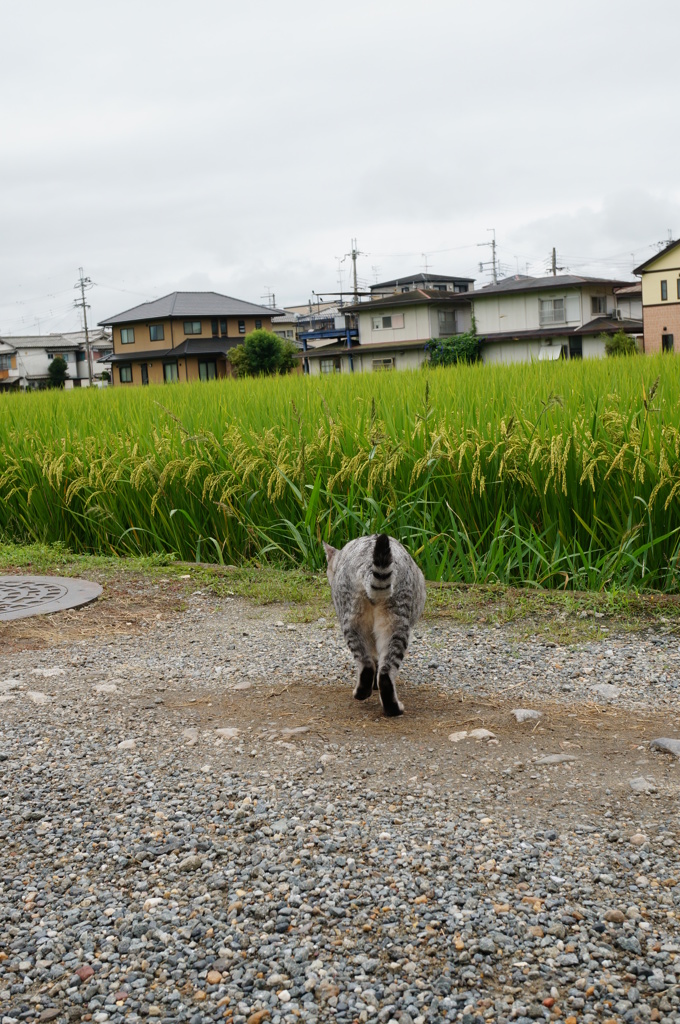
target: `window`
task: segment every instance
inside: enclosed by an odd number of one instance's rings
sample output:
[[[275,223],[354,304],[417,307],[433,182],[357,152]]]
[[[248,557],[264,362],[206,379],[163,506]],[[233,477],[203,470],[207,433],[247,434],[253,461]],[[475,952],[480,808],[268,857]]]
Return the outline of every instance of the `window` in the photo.
[[[457,333],[457,323],[455,310],[438,310],[439,332],[439,337],[449,337]]]
[[[340,372],[341,368],[339,358],[325,358],[320,360],[320,373],[325,374]]]
[[[178,365],[176,360],[171,362],[165,362],[163,367],[164,373],[164,380],[166,383],[177,382],[179,378],[178,373]]]
[[[394,359],[390,357],[386,358],[372,359],[372,367],[373,371],[386,370],[392,370],[394,367]]]
[[[121,344],[133,344],[135,339],[134,336],[134,328],[121,328],[120,332]]]
[[[680,298],[680,278],[678,278],[677,285],[677,296],[679,300]]]
[[[591,296],[591,314],[594,316],[599,316],[607,314],[607,302],[606,297],[600,296]]]
[[[140,364],[141,378],[141,382],[143,386],[149,385],[148,370],[148,365],[145,363]]]
[[[262,320],[255,320],[255,329],[259,329],[258,330],[262,328]]]
[[[545,299],[539,300],[539,322],[541,326],[550,324],[566,322],[565,311],[565,302],[563,298],[557,299]]]
[[[67,363],[71,360],[68,352],[63,353],[56,353],[56,357],[57,356],[61,358]],[[49,351],[47,354],[48,361],[52,361],[55,357],[55,353]]]
[[[468,292],[468,284],[454,284],[454,292],[459,293],[464,293]]]
[[[211,332],[213,337],[218,337],[218,320],[214,318],[211,322]]]
[[[131,364],[122,364],[119,368],[119,377],[121,383],[132,383],[132,369]]]
[[[202,327],[200,319],[199,321],[184,321],[184,331],[185,335],[197,335],[202,333]]]
[[[401,287],[401,293],[406,293],[410,292],[410,287],[408,286],[403,286],[405,287]]]
[[[439,291],[447,291],[447,287],[446,284],[433,284],[432,286],[432,290]]]
[[[668,297],[668,293],[667,280],[661,280],[660,284],[661,288],[661,300],[666,301]]]
[[[662,337],[662,352],[672,352],[674,347],[674,336],[671,334],[663,334]]]
[[[11,369],[11,357],[9,354],[5,355],[0,355],[0,371],[5,370]]]
[[[245,334],[246,329],[245,324],[245,320],[238,320],[238,333],[241,334]]]
[[[372,322],[372,326],[374,330],[387,329],[398,329],[404,327],[404,314],[394,314],[380,317],[373,317]]]
[[[199,369],[199,379],[203,381],[216,379],[217,375],[216,365],[216,361],[199,361],[198,367]]]
[[[77,351],[76,354],[76,362],[84,362],[86,358],[86,353],[81,351]]]
[[[219,321],[220,333],[223,337],[227,335],[227,319],[222,319]]]
[[[164,324],[153,324],[149,326],[150,341],[157,341],[164,340]]]

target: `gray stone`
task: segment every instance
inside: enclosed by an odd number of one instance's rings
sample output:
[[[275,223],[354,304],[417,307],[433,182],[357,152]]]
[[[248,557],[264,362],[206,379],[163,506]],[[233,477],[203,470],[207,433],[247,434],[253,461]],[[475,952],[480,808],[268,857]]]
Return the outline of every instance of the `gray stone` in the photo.
[[[629,786],[632,791],[636,793],[647,793],[656,792],[657,788],[655,784],[640,776],[629,779]]]
[[[556,765],[576,761],[577,759],[575,755],[565,754],[550,754],[536,760],[533,764],[540,765]]]
[[[658,738],[650,741],[650,749],[654,750],[658,750],[670,753],[679,758],[680,758],[680,740],[672,738]]]
[[[511,713],[519,724],[523,723],[527,721],[533,721],[538,720],[543,716],[541,711],[529,709],[513,709]]]

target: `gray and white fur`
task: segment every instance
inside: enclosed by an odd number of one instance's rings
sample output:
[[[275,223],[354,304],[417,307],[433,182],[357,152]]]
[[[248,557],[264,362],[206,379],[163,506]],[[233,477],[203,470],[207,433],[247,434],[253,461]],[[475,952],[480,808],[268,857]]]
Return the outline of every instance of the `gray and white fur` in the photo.
[[[422,614],[426,598],[425,581],[422,573],[404,547],[396,539],[380,534],[352,540],[340,550],[324,543],[327,560],[327,571],[333,601],[344,636],[357,664],[358,679],[353,696],[358,700],[366,700],[374,689],[378,689],[384,713],[391,717],[403,714],[404,709],[397,696],[395,681],[409,642],[411,630]]]

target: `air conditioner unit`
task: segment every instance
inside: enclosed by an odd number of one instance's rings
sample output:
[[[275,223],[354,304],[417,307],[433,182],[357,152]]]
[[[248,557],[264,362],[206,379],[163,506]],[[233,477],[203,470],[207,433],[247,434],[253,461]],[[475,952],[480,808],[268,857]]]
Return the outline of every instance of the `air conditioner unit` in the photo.
[[[612,319],[621,320],[623,319],[622,310],[616,307],[612,312],[611,317]]]

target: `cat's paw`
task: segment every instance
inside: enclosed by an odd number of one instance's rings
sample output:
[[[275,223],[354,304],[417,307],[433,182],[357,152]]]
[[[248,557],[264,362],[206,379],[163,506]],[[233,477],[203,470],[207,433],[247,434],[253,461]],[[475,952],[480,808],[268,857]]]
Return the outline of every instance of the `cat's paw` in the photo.
[[[397,717],[404,714],[404,705],[398,700],[393,703],[387,703],[382,706],[386,717]]]
[[[370,697],[373,691],[374,686],[375,672],[372,667],[364,667],[361,672],[359,681],[354,690],[353,695],[356,700],[364,701]]]

